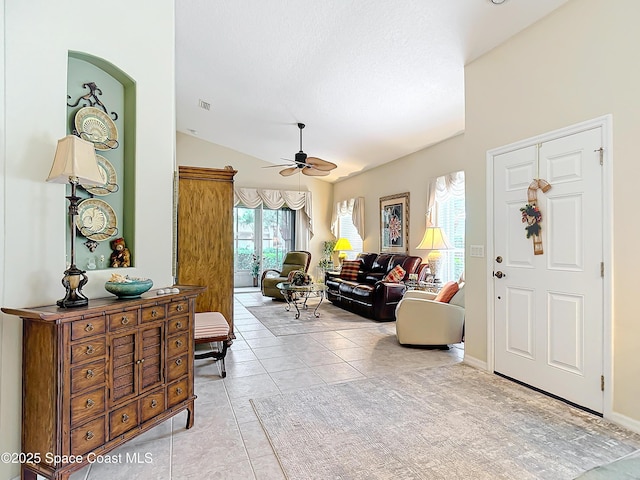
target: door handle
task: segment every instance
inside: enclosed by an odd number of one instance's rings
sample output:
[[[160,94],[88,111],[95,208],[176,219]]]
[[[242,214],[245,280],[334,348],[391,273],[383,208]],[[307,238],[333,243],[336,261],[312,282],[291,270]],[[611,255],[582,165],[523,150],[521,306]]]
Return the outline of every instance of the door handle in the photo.
[[[500,279],[507,276],[507,275],[500,271],[498,271],[494,273],[494,276]]]

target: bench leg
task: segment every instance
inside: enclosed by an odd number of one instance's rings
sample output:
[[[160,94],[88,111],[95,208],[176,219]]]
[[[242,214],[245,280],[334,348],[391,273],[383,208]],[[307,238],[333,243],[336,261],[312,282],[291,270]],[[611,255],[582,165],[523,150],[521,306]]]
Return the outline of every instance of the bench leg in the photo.
[[[220,368],[221,366],[221,375],[224,379],[226,377],[226,373],[225,358],[228,348],[229,343],[228,339],[217,343],[223,344],[221,346],[221,351],[213,351],[201,354],[196,354],[194,359],[214,358],[216,361],[219,360],[221,361]]]

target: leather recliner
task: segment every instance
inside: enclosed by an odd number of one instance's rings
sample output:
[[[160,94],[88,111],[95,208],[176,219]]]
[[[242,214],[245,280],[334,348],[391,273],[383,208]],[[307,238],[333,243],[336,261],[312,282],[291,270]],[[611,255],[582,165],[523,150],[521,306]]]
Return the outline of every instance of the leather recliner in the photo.
[[[399,254],[360,253],[357,257],[361,264],[357,280],[348,280],[340,277],[337,273],[327,272],[325,279],[327,287],[327,297],[333,304],[354,312],[363,316],[380,321],[394,321],[396,306],[403,296],[407,288],[403,282],[407,280],[409,274],[417,272],[422,261],[422,257]],[[384,282],[384,278],[396,265],[401,265],[406,274],[400,283]]]
[[[287,282],[289,273],[295,270],[299,270],[307,273],[311,260],[311,253],[307,251],[290,251],[285,256],[281,270],[272,269],[268,269],[263,272],[261,279],[261,289],[263,296],[271,297],[284,301],[284,297],[276,285],[281,282]]]

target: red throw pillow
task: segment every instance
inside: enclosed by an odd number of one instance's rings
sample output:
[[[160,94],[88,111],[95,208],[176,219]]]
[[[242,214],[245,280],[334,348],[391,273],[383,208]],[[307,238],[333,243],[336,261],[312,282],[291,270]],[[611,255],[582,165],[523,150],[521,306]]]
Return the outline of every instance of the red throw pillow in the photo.
[[[449,303],[453,296],[459,291],[459,286],[457,282],[451,281],[446,283],[445,283],[441,290],[433,300],[438,301],[444,303]]]
[[[396,265],[383,279],[384,282],[399,283],[404,277],[406,272],[401,265]]]
[[[357,280],[358,275],[361,265],[361,260],[344,260],[341,267],[340,274],[341,279],[354,281]]]

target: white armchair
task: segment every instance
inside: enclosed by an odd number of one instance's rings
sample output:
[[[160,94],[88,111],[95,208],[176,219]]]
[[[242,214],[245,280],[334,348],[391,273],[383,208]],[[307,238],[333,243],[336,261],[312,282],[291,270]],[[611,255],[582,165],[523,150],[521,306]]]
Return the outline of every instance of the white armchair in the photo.
[[[445,345],[459,343],[463,340],[465,311],[464,304],[464,286],[463,284],[448,304],[434,301],[436,294],[422,291],[408,291],[396,307],[396,334],[399,343],[403,345]]]

